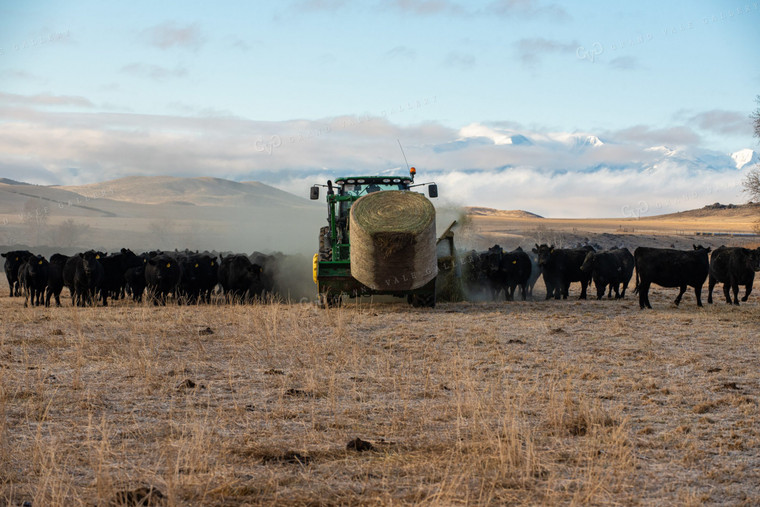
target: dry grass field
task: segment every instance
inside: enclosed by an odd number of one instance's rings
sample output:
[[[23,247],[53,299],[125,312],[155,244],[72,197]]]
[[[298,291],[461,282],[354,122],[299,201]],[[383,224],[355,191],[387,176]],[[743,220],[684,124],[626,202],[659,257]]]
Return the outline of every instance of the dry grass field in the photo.
[[[757,505],[760,501],[760,344],[760,311],[757,294],[739,308],[720,303],[698,310],[691,291],[678,309],[671,304],[675,291],[653,288],[651,311],[640,311],[636,300],[577,301],[578,288],[573,286],[568,301],[439,304],[434,310],[413,309],[404,304],[346,304],[342,309],[320,310],[309,304],[241,305],[157,308],[122,302],[100,308],[26,308],[0,286],[0,504],[54,506],[61,505],[226,505],[489,504]]]

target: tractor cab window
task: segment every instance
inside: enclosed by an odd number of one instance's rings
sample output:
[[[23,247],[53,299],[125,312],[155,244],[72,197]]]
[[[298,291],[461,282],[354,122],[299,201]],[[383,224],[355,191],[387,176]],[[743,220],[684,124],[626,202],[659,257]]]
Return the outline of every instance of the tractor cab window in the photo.
[[[408,190],[408,185],[406,182],[396,179],[395,180],[387,179],[387,181],[374,181],[358,183],[347,183],[342,186],[341,195],[354,196],[360,197],[369,193],[387,190]]]
[[[345,184],[342,188],[341,195],[350,195],[348,196],[360,195],[362,185],[354,184]]]

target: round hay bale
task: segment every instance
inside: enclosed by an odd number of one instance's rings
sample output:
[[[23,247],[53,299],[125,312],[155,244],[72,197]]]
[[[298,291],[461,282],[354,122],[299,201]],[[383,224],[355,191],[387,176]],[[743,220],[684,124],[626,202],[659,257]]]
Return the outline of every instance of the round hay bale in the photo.
[[[349,226],[351,242],[350,252],[351,274],[358,281],[374,290],[411,290],[419,288],[434,279],[437,273],[435,221],[435,209],[432,204],[424,195],[414,192],[393,190],[371,193],[360,198],[351,206]]]

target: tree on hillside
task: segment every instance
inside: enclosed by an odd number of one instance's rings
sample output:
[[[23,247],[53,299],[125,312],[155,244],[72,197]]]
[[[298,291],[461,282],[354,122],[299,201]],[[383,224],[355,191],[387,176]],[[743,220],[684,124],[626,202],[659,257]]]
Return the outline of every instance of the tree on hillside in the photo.
[[[79,224],[70,218],[55,226],[52,236],[53,236],[53,244],[62,247],[73,247],[82,245],[85,237],[90,230],[90,226],[85,224]]]
[[[21,217],[24,224],[28,229],[31,234],[30,241],[34,241],[34,244],[39,245],[42,236],[50,214],[50,209],[46,202],[41,199],[30,198],[25,202]]]
[[[749,194],[754,201],[760,201],[760,170],[757,166],[748,172],[743,182],[745,192]]]
[[[754,127],[754,136],[760,138],[760,107],[754,111],[750,117],[752,118]],[[756,101],[760,106],[760,94],[756,97]]]

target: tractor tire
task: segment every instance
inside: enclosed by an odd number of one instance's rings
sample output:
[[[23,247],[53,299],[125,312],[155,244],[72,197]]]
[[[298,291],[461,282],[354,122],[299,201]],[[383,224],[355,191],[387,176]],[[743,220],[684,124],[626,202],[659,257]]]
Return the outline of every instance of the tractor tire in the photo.
[[[435,308],[436,298],[435,292],[430,293],[408,295],[408,301],[413,307],[420,308]]]
[[[434,308],[436,303],[436,280],[435,278],[429,282],[417,293],[408,295],[407,299],[408,303],[417,308]]]

